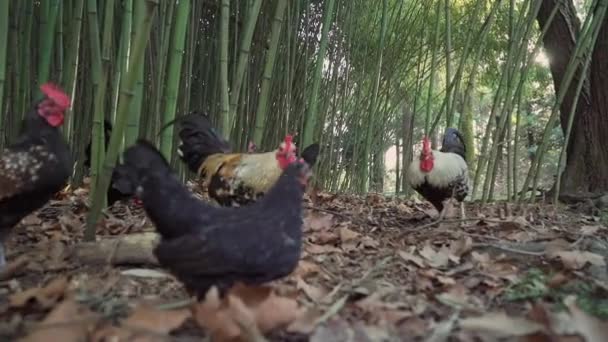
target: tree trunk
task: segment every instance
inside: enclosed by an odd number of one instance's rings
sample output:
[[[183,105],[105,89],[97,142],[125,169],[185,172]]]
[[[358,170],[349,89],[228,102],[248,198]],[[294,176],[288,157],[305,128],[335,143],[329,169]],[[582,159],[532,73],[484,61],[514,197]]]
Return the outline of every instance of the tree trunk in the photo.
[[[589,74],[583,76],[587,78],[581,91],[581,95],[577,104],[575,118],[567,151],[567,165],[562,177],[561,194],[580,192],[603,192],[608,191],[608,159],[608,122],[608,65],[605,60],[608,56],[608,19],[605,19],[594,47]],[[551,23],[543,41],[545,50],[550,58],[550,69],[553,77],[556,94],[559,90],[566,68],[573,53],[580,30],[580,25],[572,0],[559,1],[555,0],[543,0],[537,19],[541,28],[545,27],[547,20],[552,9],[557,5],[562,7]],[[568,120],[568,115],[573,103],[577,83],[581,71],[577,71],[560,109],[560,122],[565,133]]]

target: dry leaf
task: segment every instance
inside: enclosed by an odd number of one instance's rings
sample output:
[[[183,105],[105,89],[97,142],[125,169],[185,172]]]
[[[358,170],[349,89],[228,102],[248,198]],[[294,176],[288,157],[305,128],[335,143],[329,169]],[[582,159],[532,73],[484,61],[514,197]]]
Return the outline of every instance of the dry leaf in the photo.
[[[307,253],[312,254],[322,254],[337,253],[341,252],[341,250],[333,246],[329,245],[321,245],[309,243],[306,247],[305,249]]]
[[[311,237],[311,241],[314,241],[315,243],[322,244],[333,244],[338,242],[340,238],[338,234],[332,231],[321,231],[319,232],[315,232]]]
[[[449,255],[446,251],[442,249],[443,250],[436,251],[428,245],[425,245],[418,253],[427,260],[427,262],[431,267],[438,268],[446,266],[449,262]]]
[[[329,230],[333,225],[333,215],[329,214],[312,212],[304,218],[304,231],[310,230],[314,231]]]
[[[98,319],[97,315],[91,312],[86,308],[81,306],[72,300],[67,300],[56,306],[46,317],[40,324],[41,329],[33,328],[29,335],[21,341],[25,342],[72,341],[86,341],[89,332],[96,323]]]
[[[304,309],[299,312],[297,317],[286,329],[288,332],[304,334],[308,335],[315,329],[318,319],[322,316],[322,312],[315,308],[307,308],[309,309]]]
[[[16,308],[21,308],[26,306],[30,301],[34,301],[43,308],[49,308],[55,305],[55,303],[63,297],[69,285],[67,277],[60,277],[54,279],[45,286],[41,288],[39,287],[28,289],[19,293],[14,294],[9,297],[10,306]]]
[[[317,274],[321,272],[320,266],[318,264],[305,260],[300,260],[296,269],[292,274],[296,276],[297,277],[305,278],[311,275]]]
[[[455,256],[460,257],[467,253],[471,250],[473,245],[473,241],[471,237],[467,236],[463,236],[463,237],[459,239],[452,242],[450,246],[450,254],[454,255]]]
[[[564,265],[566,267],[570,269],[579,269],[584,267],[588,263],[598,266],[605,266],[606,264],[603,256],[594,253],[583,251],[560,251],[551,253],[551,257],[555,258],[559,257]]]
[[[267,332],[281,326],[290,324],[297,318],[300,311],[296,300],[290,298],[277,296],[271,288],[266,286],[248,287],[241,285],[236,285],[227,295],[225,300],[220,300],[218,290],[214,287],[207,293],[204,301],[195,305],[193,314],[196,322],[202,327],[210,332],[214,341],[227,341],[241,337],[248,339],[260,332]]]
[[[255,315],[255,319],[261,332],[267,332],[279,327],[288,325],[294,321],[298,317],[299,311],[297,300],[289,298],[277,296],[273,291],[269,297],[253,309]]]
[[[339,233],[341,242],[343,243],[358,239],[360,235],[360,234],[356,232],[345,227],[340,227]]]
[[[576,327],[580,335],[584,336],[587,341],[595,342],[608,341],[608,322],[603,322],[594,317],[589,315],[576,306],[576,299],[572,296],[565,298],[564,302],[570,312],[573,325]]]
[[[306,282],[301,278],[297,278],[297,288],[303,291],[310,299],[316,303],[320,302],[327,294],[327,291],[323,288],[311,285]]]
[[[167,334],[178,328],[191,316],[191,312],[187,309],[175,310],[159,310],[152,306],[146,304],[142,304],[134,309],[130,316],[122,323],[125,325],[131,327],[135,327],[155,332],[161,334]]]
[[[241,334],[239,326],[235,323],[225,305],[222,305],[222,302],[219,297],[219,293],[216,287],[212,287],[207,293],[203,302],[193,305],[193,316],[195,320],[200,326],[208,331],[215,341],[228,341],[239,337]]]
[[[523,336],[542,331],[544,330],[542,325],[523,318],[510,317],[503,313],[489,313],[479,317],[464,318],[460,320],[459,324],[462,329],[467,330],[482,331],[492,333],[498,338],[517,336]]]
[[[425,264],[423,259],[413,254],[403,251],[399,251],[398,253],[400,257],[406,261],[412,262],[413,263],[419,267],[425,267]]]
[[[602,226],[582,226],[581,229],[581,234],[586,235],[592,235],[596,234],[601,227]]]

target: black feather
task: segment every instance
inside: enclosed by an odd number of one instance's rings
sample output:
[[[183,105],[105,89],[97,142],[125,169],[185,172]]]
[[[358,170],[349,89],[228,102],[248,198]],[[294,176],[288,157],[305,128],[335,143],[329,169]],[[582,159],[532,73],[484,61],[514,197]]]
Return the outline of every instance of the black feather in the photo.
[[[130,188],[124,178],[124,175],[116,172],[121,169],[117,166],[113,171],[111,178],[111,184],[107,191],[107,196],[108,206],[112,206],[115,202],[130,199],[134,194],[134,189]],[[108,120],[104,120],[104,144],[106,151],[107,149],[112,132],[112,123]],[[85,157],[84,166],[90,169],[91,163],[92,140],[90,141],[85,150]],[[118,181],[121,184],[117,184]]]
[[[313,167],[316,163],[317,159],[320,149],[320,145],[317,143],[313,143],[307,147],[302,151],[301,156],[307,163],[310,167]]]
[[[230,145],[215,129],[207,116],[199,112],[193,112],[178,119],[180,126],[179,133],[178,133],[181,143],[178,148],[181,158],[188,166],[192,172],[198,172],[200,167],[207,158],[211,155],[219,153],[230,153],[232,150]]]
[[[455,153],[459,155],[466,161],[466,147],[463,135],[457,129],[453,128],[447,128],[443,138],[441,150],[439,151],[449,153]]]

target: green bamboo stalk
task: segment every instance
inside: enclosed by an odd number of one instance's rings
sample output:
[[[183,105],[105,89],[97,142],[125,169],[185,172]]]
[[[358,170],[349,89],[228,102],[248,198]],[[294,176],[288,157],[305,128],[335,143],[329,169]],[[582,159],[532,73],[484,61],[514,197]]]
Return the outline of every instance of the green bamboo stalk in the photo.
[[[432,46],[431,71],[429,82],[427,98],[425,117],[425,135],[429,135],[431,128],[430,122],[431,122],[431,107],[433,96],[433,90],[435,87],[435,80],[438,62],[437,59],[439,40],[439,34],[440,10],[441,2],[437,0],[436,11],[437,16],[434,29],[434,36]],[[437,121],[441,116],[439,112],[436,116]]]
[[[270,41],[270,45],[267,54],[262,80],[262,82],[255,119],[255,129],[253,135],[253,141],[259,146],[261,146],[268,104],[270,97],[270,92],[272,85],[272,78],[279,42],[285,9],[287,5],[287,0],[277,0],[275,12],[271,30]]]
[[[70,32],[71,36],[70,42],[68,44],[70,52],[66,55],[66,73],[64,74],[63,83],[70,94],[76,94],[76,86],[79,58],[81,31],[83,19],[84,0],[74,0],[73,7],[73,16],[71,20]],[[65,137],[69,139],[72,135],[73,128],[74,124],[73,109],[70,109],[66,118],[64,133]],[[74,97],[72,97],[72,106],[74,101]]]
[[[125,137],[125,146],[129,146],[135,143],[140,134],[140,128],[141,114],[143,103],[144,79],[144,67],[145,63],[141,63],[136,66],[137,78],[135,86],[135,94],[131,104],[131,107]],[[131,45],[138,33],[136,32],[139,30],[144,19],[145,11],[145,3],[141,1],[136,1],[131,4],[132,11],[134,12],[132,22],[133,23],[130,34]],[[122,75],[126,77],[127,73],[126,72]],[[128,2],[132,2],[132,0],[128,0]],[[122,82],[125,82],[124,78]]]
[[[444,0],[444,11],[446,24],[445,31],[445,44],[446,66],[446,85],[450,85],[452,82],[452,71],[451,52],[452,48],[451,27],[450,0]],[[452,127],[454,117],[452,107],[452,97],[449,91],[446,92],[446,127]]]
[[[220,64],[219,79],[221,106],[220,112],[222,120],[222,131],[224,136],[228,137],[230,133],[230,123],[231,123],[229,110],[229,95],[228,72],[228,56],[229,34],[229,10],[230,0],[221,0],[221,7],[220,30],[219,62]]]
[[[96,189],[108,189],[111,174],[118,156],[118,149],[120,145],[128,117],[128,111],[132,101],[135,84],[137,80],[137,75],[135,65],[144,61],[144,55],[152,24],[152,20],[156,11],[158,4],[158,0],[146,0],[145,16],[134,42],[132,53],[130,57],[129,68],[124,84],[121,85],[121,90],[119,98],[118,113],[116,122],[111,136],[102,174],[98,181]],[[95,238],[95,230],[103,205],[103,195],[101,191],[94,198],[91,209],[87,218],[87,224],[84,235],[85,241],[93,241]]]
[[[7,51],[7,46],[9,26],[9,0],[0,0],[0,127],[3,127],[3,119],[2,112],[3,108],[4,90],[6,79]]]
[[[175,119],[179,86],[184,49],[185,38],[189,22],[188,17],[190,9],[190,0],[180,0],[177,6],[176,19],[172,34],[170,52],[171,52],[169,68],[167,73],[167,77],[165,91],[165,107],[163,113],[163,117],[162,126]],[[173,129],[163,129],[161,136],[161,145],[160,149],[164,156],[169,160],[171,159],[173,140]]]
[[[252,39],[257,21],[262,2],[262,0],[254,0],[247,14],[240,43],[239,52],[239,56],[234,76],[230,93],[230,98],[228,122],[228,127],[223,129],[228,133],[231,131],[235,121],[241,91],[246,69],[248,65]]]
[[[388,19],[388,0],[383,0],[382,6],[381,27],[380,34],[378,38],[378,54],[375,73],[372,95],[369,107],[366,126],[367,126],[365,138],[365,142],[363,152],[363,166],[360,168],[362,172],[358,191],[362,193],[367,191],[369,180],[370,168],[367,166],[370,165],[370,158],[375,125],[377,112],[378,95],[380,84],[380,79],[382,75],[383,53],[385,44]]]
[[[316,129],[317,123],[318,96],[319,92],[322,75],[323,65],[328,43],[328,34],[333,18],[334,4],[336,0],[327,0],[325,3],[325,7],[323,17],[323,23],[320,42],[319,49],[315,63],[315,70],[313,76],[312,90],[309,94],[309,106],[305,121],[302,138],[302,146],[307,146],[313,143],[314,135]]]
[[[59,0],[49,0],[49,9],[45,30],[41,32],[43,33],[41,44],[41,52],[38,67],[38,80],[39,84],[47,82],[49,77],[51,60],[52,59],[53,45],[55,34],[55,27],[57,20],[59,9]]]
[[[89,38],[91,54],[92,72],[91,77],[94,95],[93,118],[91,146],[91,155],[90,159],[91,163],[90,171],[91,183],[91,193],[95,193],[95,187],[103,155],[104,144],[103,141],[103,109],[105,90],[103,74],[102,57],[99,30],[97,4],[95,0],[87,0],[87,19],[89,27]]]

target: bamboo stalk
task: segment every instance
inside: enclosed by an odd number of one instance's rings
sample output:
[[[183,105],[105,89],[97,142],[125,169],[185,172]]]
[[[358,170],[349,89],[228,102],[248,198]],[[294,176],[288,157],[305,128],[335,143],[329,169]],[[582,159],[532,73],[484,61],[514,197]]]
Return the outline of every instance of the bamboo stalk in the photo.
[[[327,0],[325,3],[325,7],[323,17],[323,23],[320,42],[319,49],[315,63],[315,68],[312,89],[309,95],[309,107],[306,116],[302,138],[302,145],[307,146],[313,143],[314,135],[317,124],[318,97],[322,74],[324,60],[328,43],[328,35],[329,29],[333,20],[333,13],[335,0]]]
[[[1,115],[3,108],[4,91],[6,80],[7,52],[7,48],[9,25],[9,0],[0,0],[0,113]],[[0,117],[0,132],[4,124],[2,118],[2,114]]]
[[[263,0],[254,0],[247,14],[243,32],[240,43],[239,50],[239,56],[230,93],[230,98],[228,122],[228,126],[223,129],[227,133],[231,132],[233,126],[235,121],[238,104],[246,69],[249,62],[249,57],[253,35],[261,6]]]
[[[255,119],[255,129],[253,135],[253,140],[257,145],[261,146],[264,127],[266,120],[266,115],[272,83],[273,70],[274,68],[279,42],[285,9],[287,5],[287,0],[277,0],[275,12],[271,30],[270,41],[263,73],[262,82]]]
[[[141,25],[141,29],[135,39],[132,53],[130,57],[129,70],[125,79],[125,83],[121,85],[118,108],[117,117],[110,140],[107,154],[103,166],[103,172],[98,180],[97,189],[107,189],[110,182],[110,177],[115,163],[118,156],[118,150],[126,123],[128,119],[128,112],[133,96],[135,84],[137,80],[137,75],[135,66],[139,63],[143,63],[144,58],[144,54],[148,40],[153,18],[158,5],[158,0],[146,0],[146,5],[144,19]],[[85,229],[84,237],[85,241],[93,241],[95,238],[95,230],[101,211],[103,204],[103,193],[100,191],[94,198],[91,209],[87,218],[87,225]]]
[[[188,17],[190,9],[190,0],[180,0],[177,6],[175,25],[173,28],[171,39],[171,46],[170,50],[171,54],[164,95],[165,101],[165,105],[162,117],[162,127],[175,119],[175,113],[177,106],[177,101],[184,49],[185,38],[189,22]],[[167,159],[171,160],[172,147],[173,143],[173,129],[164,129],[161,134],[161,139],[160,150]]]
[[[59,9],[59,0],[48,0],[48,13],[46,16],[46,25],[44,25],[43,35],[41,37],[41,55],[39,56],[38,73],[38,80],[39,84],[47,82],[49,77],[51,60],[52,59],[53,45],[55,34],[55,27],[57,20]]]

